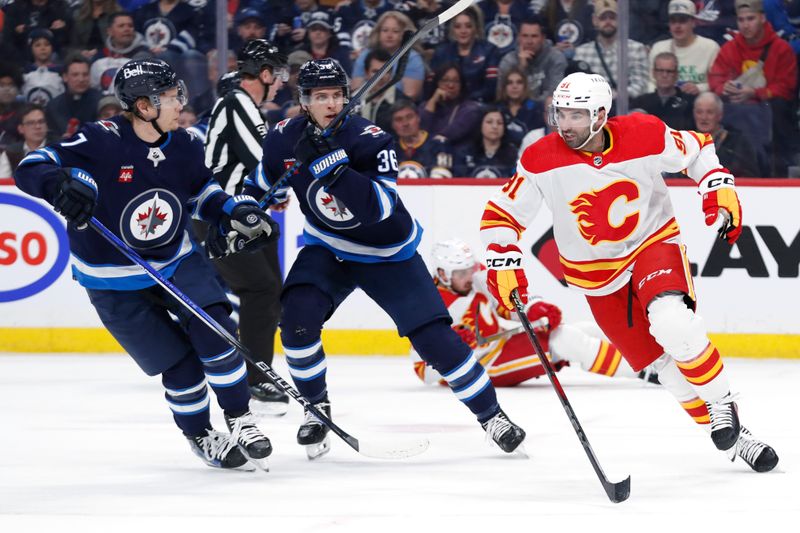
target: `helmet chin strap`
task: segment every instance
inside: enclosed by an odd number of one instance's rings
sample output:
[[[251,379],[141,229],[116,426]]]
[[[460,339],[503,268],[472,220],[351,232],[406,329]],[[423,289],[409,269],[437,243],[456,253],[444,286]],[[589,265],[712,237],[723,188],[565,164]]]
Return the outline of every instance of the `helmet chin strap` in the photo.
[[[601,132],[607,121],[607,114],[596,131],[594,130],[592,125],[590,123],[590,133],[582,144],[574,149],[580,150],[597,134]]]
[[[139,112],[138,107],[134,106],[134,115],[141,120],[145,122],[150,123],[159,136],[160,137],[165,135],[164,131],[160,127],[157,122],[157,120],[160,116],[160,105],[153,105],[156,109],[157,113],[155,118],[148,120]]]

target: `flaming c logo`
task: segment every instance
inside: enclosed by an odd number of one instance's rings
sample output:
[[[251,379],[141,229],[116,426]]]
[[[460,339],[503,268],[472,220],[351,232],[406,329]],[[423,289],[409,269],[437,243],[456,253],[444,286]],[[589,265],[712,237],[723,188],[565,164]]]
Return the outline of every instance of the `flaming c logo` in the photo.
[[[638,187],[632,180],[621,180],[612,183],[600,190],[581,193],[569,203],[573,211],[577,216],[578,227],[581,234],[592,246],[596,245],[603,241],[618,242],[628,237],[637,227],[639,219],[639,211],[627,214],[619,225],[612,224],[609,217],[611,207],[619,199],[624,196],[626,203],[638,199],[640,195]]]

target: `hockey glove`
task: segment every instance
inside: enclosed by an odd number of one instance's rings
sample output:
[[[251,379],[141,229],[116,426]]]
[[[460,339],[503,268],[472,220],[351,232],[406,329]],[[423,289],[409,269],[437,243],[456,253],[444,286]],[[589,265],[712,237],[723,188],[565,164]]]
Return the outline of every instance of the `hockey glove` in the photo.
[[[491,244],[487,247],[486,258],[486,264],[488,268],[487,280],[489,291],[502,307],[512,312],[515,308],[510,298],[512,290],[517,289],[520,299],[524,305],[527,301],[527,291],[528,283],[522,265],[522,253],[518,247],[512,244],[507,245]]]
[[[699,184],[699,192],[703,195],[702,208],[704,212],[706,225],[713,226],[721,215],[724,219],[718,231],[720,238],[732,244],[737,240],[742,230],[742,209],[734,185],[734,178],[731,174],[716,173]]]
[[[473,349],[477,347],[477,339],[475,333],[471,327],[465,324],[458,324],[452,328],[459,336],[463,342]]]
[[[326,187],[332,185],[346,169],[349,161],[348,155],[331,136],[325,137],[315,132],[315,128],[309,125],[294,147],[295,157],[304,164],[315,179],[321,180]]]
[[[229,199],[223,206],[223,215],[218,228],[212,226],[207,237],[206,244],[209,257],[214,258],[223,257],[233,253],[254,251],[277,239],[280,234],[279,226],[259,206],[255,199],[249,196],[237,196]]]
[[[63,176],[58,186],[52,202],[55,210],[63,215],[69,222],[72,227],[79,230],[85,229],[86,225],[93,215],[97,203],[98,193],[97,184],[88,172],[78,168],[61,168]]]
[[[537,301],[528,308],[526,315],[528,319],[532,324],[541,319],[546,318],[548,323],[547,330],[552,331],[554,330],[560,325],[562,318],[561,310],[555,305],[542,301]]]

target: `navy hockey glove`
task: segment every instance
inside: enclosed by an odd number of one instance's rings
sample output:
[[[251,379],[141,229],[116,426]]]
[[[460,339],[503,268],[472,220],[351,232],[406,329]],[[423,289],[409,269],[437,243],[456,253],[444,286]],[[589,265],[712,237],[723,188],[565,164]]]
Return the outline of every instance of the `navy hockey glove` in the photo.
[[[336,143],[332,136],[324,137],[316,133],[314,126],[308,126],[294,147],[295,157],[304,164],[315,179],[321,180],[325,186],[331,186],[345,170],[349,161],[347,152]]]
[[[58,186],[52,202],[55,211],[60,213],[69,221],[70,225],[79,230],[85,229],[86,225],[93,215],[97,203],[98,193],[97,184],[88,172],[78,168],[61,168],[63,177]]]
[[[220,222],[220,227],[211,227],[206,242],[209,257],[214,258],[223,257],[232,253],[245,252],[252,252],[277,239],[280,235],[279,227],[273,219],[262,210],[254,198],[247,196],[237,196],[229,199],[223,206],[224,213]]]

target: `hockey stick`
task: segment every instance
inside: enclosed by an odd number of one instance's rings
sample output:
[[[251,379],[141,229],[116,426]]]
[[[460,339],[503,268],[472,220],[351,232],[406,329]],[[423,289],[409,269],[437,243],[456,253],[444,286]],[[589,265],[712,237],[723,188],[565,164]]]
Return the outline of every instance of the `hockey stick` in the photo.
[[[373,93],[368,95],[365,100],[365,103],[369,103],[383,94],[403,78],[410,56],[409,54],[404,54],[397,63],[397,67],[393,76],[385,85]],[[403,39],[403,45],[415,34],[409,30],[405,32]]]
[[[322,133],[323,138],[329,136],[332,132],[359,103],[364,96],[368,94],[390,68],[391,69],[416,42],[435,27],[446,22],[460,13],[476,0],[458,0],[455,4],[427,22],[409,38],[369,80],[360,87],[334,119],[329,124]],[[269,200],[299,167],[303,163],[296,161],[286,169],[280,177],[261,197],[260,203],[263,207]]]
[[[482,337],[476,328],[476,339],[479,345],[487,344],[499,339],[513,336],[524,331],[524,327],[520,326],[515,328],[508,330],[496,333],[487,337]]]
[[[574,412],[549,360],[541,346],[525,313],[524,307],[520,299],[517,289],[513,289],[510,296],[520,321],[528,336],[535,350],[537,355],[549,378],[586,453],[609,499],[616,504],[626,500],[630,494],[630,476],[619,482],[613,483],[608,480],[601,467],[592,449],[587,437]]]
[[[245,359],[254,365],[276,385],[314,415],[358,453],[368,457],[379,459],[403,459],[423,453],[429,447],[429,441],[425,439],[403,446],[385,446],[363,443],[343,430],[278,375],[270,365],[255,359],[247,348],[243,346],[237,338],[231,334],[153,267],[93,216],[88,224],[126,257],[144,269],[149,276],[195,316],[233,347],[240,351]]]

